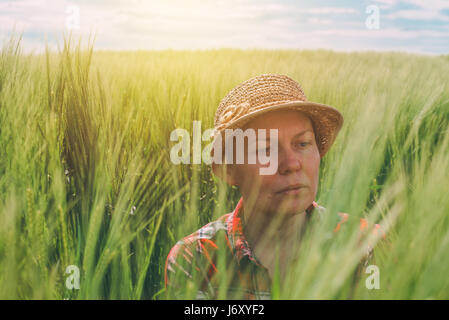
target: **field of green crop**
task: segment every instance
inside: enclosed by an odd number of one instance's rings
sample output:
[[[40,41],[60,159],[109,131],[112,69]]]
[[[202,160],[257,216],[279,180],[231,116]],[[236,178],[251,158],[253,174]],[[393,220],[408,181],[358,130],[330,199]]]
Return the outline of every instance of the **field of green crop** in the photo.
[[[320,183],[317,202],[332,212],[343,211],[381,224],[388,234],[388,241],[375,249],[375,262],[380,272],[380,289],[368,290],[365,285],[366,273],[354,284],[351,278],[360,257],[354,234],[359,224],[350,224],[330,242],[325,240],[325,230],[336,223],[337,215],[331,214],[305,240],[305,249],[288,282],[273,284],[273,298],[286,299],[449,299],[449,57],[392,53],[363,52],[343,53],[320,50],[257,50],[155,51],[109,52],[96,50],[92,44],[66,40],[57,52],[26,54],[21,51],[20,38],[13,38],[2,46],[0,58],[0,299],[171,299],[164,289],[164,263],[169,250],[179,239],[234,208],[239,198],[238,189],[228,187],[215,177],[207,164],[175,165],[170,161],[170,134],[176,127],[192,131],[192,120],[202,120],[202,130],[212,127],[214,114],[220,100],[230,89],[247,79],[263,73],[286,74],[301,83],[309,100],[334,106],[342,112],[345,122],[335,144],[321,162]],[[69,266],[79,267],[79,289],[66,286],[73,274]],[[194,291],[188,286],[186,298]]]

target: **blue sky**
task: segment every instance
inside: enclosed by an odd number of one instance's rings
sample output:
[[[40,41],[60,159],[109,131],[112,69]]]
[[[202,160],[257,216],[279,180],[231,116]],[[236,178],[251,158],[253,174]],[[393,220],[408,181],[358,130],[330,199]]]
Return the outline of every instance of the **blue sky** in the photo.
[[[353,0],[333,1],[251,0],[93,0],[0,0],[0,39],[7,39],[12,30],[23,32],[23,47],[25,51],[43,51],[46,38],[50,46],[56,48],[64,33],[71,31],[73,35],[87,39],[90,33],[96,34],[95,48],[119,50],[150,49],[198,49],[230,47],[235,48],[294,48],[303,49],[322,48],[340,51],[381,50],[404,51],[431,54],[449,54],[449,0],[383,0],[357,1]]]

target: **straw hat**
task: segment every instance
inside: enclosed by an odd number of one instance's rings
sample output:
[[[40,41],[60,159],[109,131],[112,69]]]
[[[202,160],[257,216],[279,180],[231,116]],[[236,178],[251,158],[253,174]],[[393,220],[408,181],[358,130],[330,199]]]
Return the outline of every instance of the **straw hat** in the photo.
[[[318,103],[308,101],[299,83],[285,75],[275,74],[263,74],[245,81],[231,90],[221,101],[215,113],[214,128],[214,146],[218,141],[219,136],[224,140],[224,129],[230,129],[241,128],[252,119],[268,112],[290,109],[301,111],[311,119],[315,134],[318,148],[321,158],[325,155],[333,143],[343,123],[343,117],[339,111],[333,107]],[[217,176],[216,164],[212,167]],[[210,155],[213,156],[213,148]]]

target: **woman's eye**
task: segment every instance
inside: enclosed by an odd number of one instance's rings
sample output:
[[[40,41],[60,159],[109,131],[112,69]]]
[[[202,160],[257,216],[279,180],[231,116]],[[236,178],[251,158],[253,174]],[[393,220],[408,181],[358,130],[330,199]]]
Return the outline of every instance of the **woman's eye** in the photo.
[[[301,142],[297,144],[302,147],[306,147],[312,143],[309,142]]]

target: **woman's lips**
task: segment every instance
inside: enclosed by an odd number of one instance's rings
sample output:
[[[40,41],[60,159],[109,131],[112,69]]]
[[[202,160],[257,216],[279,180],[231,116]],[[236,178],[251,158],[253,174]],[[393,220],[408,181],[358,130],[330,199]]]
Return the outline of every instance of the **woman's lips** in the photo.
[[[296,186],[291,186],[284,189],[278,192],[277,193],[277,194],[286,195],[295,195],[300,193],[306,186],[302,185],[294,185]]]

